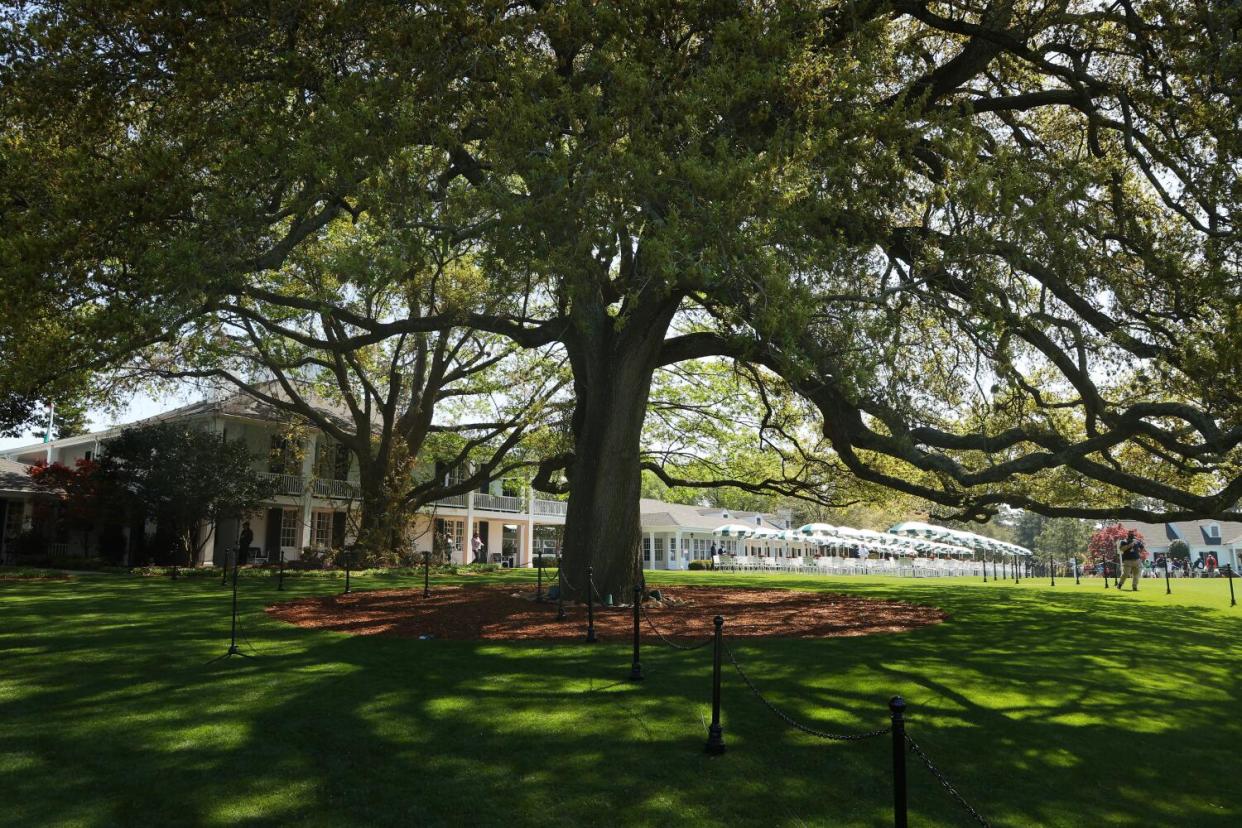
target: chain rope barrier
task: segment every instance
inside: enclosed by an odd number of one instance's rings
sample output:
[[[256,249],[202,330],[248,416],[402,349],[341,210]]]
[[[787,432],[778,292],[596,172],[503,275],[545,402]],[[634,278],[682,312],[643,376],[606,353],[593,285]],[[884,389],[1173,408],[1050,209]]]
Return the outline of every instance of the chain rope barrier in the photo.
[[[576,592],[577,590],[572,584],[563,566],[558,568],[558,579],[564,584],[564,588],[568,589],[571,592]]]
[[[701,649],[711,644],[714,640],[714,636],[709,635],[705,640],[691,645],[679,644],[666,637],[655,625],[647,611],[646,607],[640,604],[640,610],[644,618],[651,629],[660,640],[666,645],[675,649],[683,651],[693,651]]]
[[[741,667],[727,643],[722,645],[730,661],[744,682],[765,707],[789,726],[814,737],[834,741],[861,741],[891,733],[891,728],[884,728],[871,731],[849,734],[835,734],[813,728],[799,722],[778,708],[765,698]]]
[[[922,762],[954,801],[964,808],[978,824],[987,827],[991,824],[974,807],[969,804],[950,782],[942,771],[938,769],[918,744],[907,734],[904,738],[910,749]]]
[[[722,641],[723,649],[733,667],[754,696],[774,715],[791,728],[819,739],[842,742],[859,742],[893,733],[891,726],[858,733],[834,733],[811,727],[797,720],[779,708],[764,696],[740,664],[730,646]],[[908,734],[903,734],[908,747],[922,762],[951,798],[967,812],[977,824],[990,828],[990,823],[969,803],[931,760],[923,750]],[[640,601],[639,609],[648,626],[661,642],[667,646],[682,651],[693,651],[701,649],[713,643],[714,635],[692,645],[680,644],[671,640],[656,626],[647,609]],[[605,602],[592,578],[588,576],[588,585],[602,607]],[[562,569],[558,567],[558,578],[572,589]],[[646,586],[642,585],[642,594],[646,595]]]

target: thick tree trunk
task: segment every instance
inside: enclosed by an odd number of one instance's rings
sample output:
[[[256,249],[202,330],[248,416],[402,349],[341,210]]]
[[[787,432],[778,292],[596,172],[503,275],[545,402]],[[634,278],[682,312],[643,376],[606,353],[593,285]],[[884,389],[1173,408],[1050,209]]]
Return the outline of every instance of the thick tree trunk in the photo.
[[[638,569],[638,548],[641,538],[639,503],[641,476],[638,453],[641,416],[646,400],[645,394],[641,400],[637,427],[633,425],[634,413],[630,402],[612,408],[588,403],[588,408],[602,411],[576,440],[562,556],[567,599],[586,601],[588,567],[592,568],[591,579],[598,592],[596,602],[611,594],[616,602],[629,602]]]
[[[641,485],[641,437],[652,377],[664,336],[678,302],[664,297],[651,307],[637,309],[619,332],[614,318],[601,311],[584,323],[580,318],[573,335],[566,344],[574,372],[576,403],[574,418],[574,460],[567,471],[570,491],[562,556],[568,600],[585,601],[588,587],[587,568],[592,567],[597,602],[610,594],[617,603],[629,603],[640,571],[641,530],[639,504]]]
[[[398,552],[394,544],[396,528],[392,519],[393,499],[385,484],[385,475],[364,466],[360,471],[360,512],[357,524],[357,535],[353,546],[354,554],[353,564],[388,562],[394,564]]]

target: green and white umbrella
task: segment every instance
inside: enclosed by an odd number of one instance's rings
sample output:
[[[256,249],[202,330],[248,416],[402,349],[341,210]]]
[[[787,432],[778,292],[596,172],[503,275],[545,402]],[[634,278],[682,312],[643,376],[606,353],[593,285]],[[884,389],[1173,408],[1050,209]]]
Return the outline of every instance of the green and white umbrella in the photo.
[[[835,533],[837,527],[824,523],[812,523],[801,526],[796,532],[804,536],[812,536],[831,535]]]
[[[1033,553],[1023,547],[989,538],[978,534],[950,528],[937,526],[917,521],[907,521],[891,526],[887,532],[900,536],[919,537],[953,547],[955,552],[966,551],[991,551],[999,554],[1013,556],[1028,556]]]
[[[737,538],[746,538],[752,536],[756,527],[737,524],[726,524],[713,529],[713,534],[720,537]]]

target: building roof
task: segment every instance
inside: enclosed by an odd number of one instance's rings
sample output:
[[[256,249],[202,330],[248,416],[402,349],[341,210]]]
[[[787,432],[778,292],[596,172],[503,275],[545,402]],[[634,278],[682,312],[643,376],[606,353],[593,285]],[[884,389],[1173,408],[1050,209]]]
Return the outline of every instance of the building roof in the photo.
[[[739,523],[777,530],[786,528],[778,516],[748,511],[737,511],[693,505],[669,503],[653,499],[643,498],[640,502],[641,523],[644,529],[667,528],[678,528],[701,532],[709,532],[726,523]],[[756,523],[756,516],[761,520]]]
[[[240,390],[215,398],[200,400],[153,416],[90,433],[63,438],[46,443],[36,443],[5,450],[0,456],[13,456],[39,449],[54,448],[113,437],[126,428],[134,428],[202,416],[223,416],[270,422],[286,422],[295,415],[250,396]],[[324,416],[349,429],[353,426],[349,412],[344,408],[313,393],[302,395],[311,407]],[[279,399],[286,396],[272,382],[259,386],[266,392]]]
[[[259,400],[241,391],[237,391],[217,398],[198,401],[127,425],[132,427],[204,415],[221,415],[256,420],[275,422],[287,421],[292,415],[285,410]],[[347,426],[352,425],[349,412],[344,408],[333,403],[314,393],[303,393],[302,398],[319,414]],[[259,386],[265,392],[278,399],[287,399],[287,395],[272,382]]]
[[[5,459],[0,459],[0,493],[35,493],[43,491],[35,486],[25,464]]]
[[[1156,524],[1133,521],[1121,521],[1121,525],[1127,529],[1134,529],[1144,537],[1149,547],[1156,548],[1167,547],[1173,540],[1182,539],[1191,547],[1229,545],[1242,539],[1242,522],[1221,521],[1206,519],[1204,520],[1178,521],[1160,524]],[[1208,535],[1208,527],[1214,524],[1219,526],[1219,536]]]

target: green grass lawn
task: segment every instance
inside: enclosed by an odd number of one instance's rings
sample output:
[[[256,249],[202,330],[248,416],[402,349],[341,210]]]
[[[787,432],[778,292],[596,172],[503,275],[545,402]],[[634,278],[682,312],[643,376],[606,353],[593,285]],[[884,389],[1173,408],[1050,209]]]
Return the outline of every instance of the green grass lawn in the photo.
[[[0,581],[0,825],[344,824],[397,825],[891,825],[890,743],[886,737],[856,744],[827,743],[786,728],[756,701],[731,671],[723,685],[727,755],[709,759],[702,750],[710,704],[710,648],[689,654],[650,645],[644,651],[645,683],[628,684],[629,642],[569,646],[356,638],[295,628],[267,619],[262,606],[284,597],[336,592],[339,581],[290,578],[284,594],[260,576],[242,580],[242,623],[256,658],[206,663],[228,646],[228,593],[214,580],[95,576],[56,581]],[[869,730],[886,724],[886,698],[900,692],[910,703],[909,731],[995,825],[1242,825],[1242,608],[1229,608],[1225,581],[1175,581],[1172,597],[1152,580],[1137,594],[1103,590],[1099,581],[996,583],[955,580],[864,579],[711,573],[658,573],[652,582],[758,584],[904,598],[945,608],[949,622],[905,634],[811,641],[762,639],[734,646],[739,659],[771,699],[814,727]],[[969,824],[926,771],[911,763],[911,825]],[[415,581],[362,576],[355,588],[415,587]],[[526,578],[520,572],[472,581]]]

